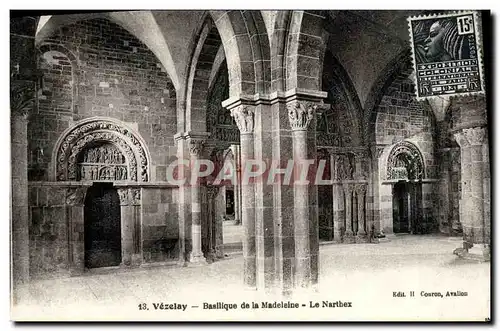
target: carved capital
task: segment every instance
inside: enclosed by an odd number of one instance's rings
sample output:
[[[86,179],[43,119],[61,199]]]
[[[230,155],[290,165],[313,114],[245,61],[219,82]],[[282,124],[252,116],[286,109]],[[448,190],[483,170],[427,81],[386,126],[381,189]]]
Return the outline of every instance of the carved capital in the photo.
[[[127,188],[118,188],[117,192],[118,192],[119,197],[120,201],[120,205],[125,206],[125,205],[129,205],[129,189]]]
[[[33,109],[35,98],[34,88],[30,86],[26,85],[13,84],[11,88],[10,95],[11,111],[13,116],[19,116],[27,119],[30,111]]]
[[[336,180],[351,180],[353,179],[354,171],[354,165],[352,164],[352,160],[349,154],[335,154],[334,156]]]
[[[348,196],[352,194],[354,192],[355,188],[355,184],[353,183],[343,183],[342,185],[344,192],[344,194]]]
[[[377,160],[382,156],[384,149],[384,147],[382,146],[374,146],[371,151],[372,153],[372,157],[376,160]]]
[[[66,196],[66,205],[75,206],[84,204],[85,193],[86,189],[85,188],[77,187],[72,187],[67,189]]]
[[[201,139],[195,139],[191,138],[189,141],[189,151],[192,156],[201,156],[203,151],[203,146],[204,148],[205,141]]]
[[[254,127],[254,109],[249,106],[245,105],[241,105],[232,109],[231,110],[231,115],[234,119],[239,129],[241,134],[248,134],[253,133]]]
[[[313,120],[315,112],[318,106],[316,103],[299,101],[294,101],[288,104],[287,103],[287,108],[290,125],[292,130],[307,130],[310,123]]]
[[[454,134],[454,137],[456,141],[461,148],[464,148],[469,146],[469,142],[464,132],[458,132]]]
[[[131,205],[140,205],[141,203],[141,189],[139,188],[130,188],[129,193],[129,201]]]
[[[216,196],[219,190],[219,187],[217,186],[211,185],[207,185],[207,197],[209,200],[213,200]]]
[[[484,143],[486,136],[486,129],[483,127],[474,127],[476,128],[472,128],[464,129],[463,131],[470,145],[481,145]]]
[[[366,193],[367,189],[367,184],[365,183],[358,183],[356,184],[355,185],[355,190],[358,195],[362,196]]]

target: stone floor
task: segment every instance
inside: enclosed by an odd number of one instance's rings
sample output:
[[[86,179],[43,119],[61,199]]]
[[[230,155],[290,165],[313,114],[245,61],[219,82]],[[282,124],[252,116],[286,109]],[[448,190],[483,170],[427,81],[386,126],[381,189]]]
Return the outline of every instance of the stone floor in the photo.
[[[452,254],[453,249],[460,246],[460,239],[435,236],[395,236],[388,242],[378,244],[320,245],[320,283],[316,293],[296,294],[291,299],[242,289],[242,255],[230,255],[225,259],[203,267],[152,267],[102,274],[91,274],[80,277],[35,282],[23,288],[30,296],[29,303],[12,309],[12,318],[18,320],[194,320],[383,320],[476,320],[483,321],[490,316],[490,264],[461,260]],[[298,309],[243,309],[239,306],[244,302],[256,302],[261,306],[262,301],[272,301],[290,300],[301,304]],[[155,310],[153,303],[187,304],[186,310]],[[236,304],[238,309],[204,310],[204,303],[214,304],[218,302]],[[352,302],[352,308],[321,308],[324,301],[334,301]],[[467,292],[467,296],[446,297],[446,291]],[[422,292],[442,292],[444,297],[423,297]],[[394,297],[394,292],[403,291],[407,297]],[[149,310],[139,310],[140,303],[146,303]],[[310,308],[315,302],[319,302],[320,308]],[[415,297],[410,297],[410,291],[414,291]]]

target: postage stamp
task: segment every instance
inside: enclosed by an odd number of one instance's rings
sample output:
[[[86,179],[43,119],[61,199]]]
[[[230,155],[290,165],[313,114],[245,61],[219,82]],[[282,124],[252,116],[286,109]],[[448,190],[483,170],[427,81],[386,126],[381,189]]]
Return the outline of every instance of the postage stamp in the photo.
[[[435,96],[470,94],[484,93],[484,83],[480,37],[480,28],[478,24],[477,12],[473,11],[446,14],[412,17],[408,18],[410,34],[410,40],[413,53],[413,62],[415,70],[415,79],[417,98],[423,99]]]

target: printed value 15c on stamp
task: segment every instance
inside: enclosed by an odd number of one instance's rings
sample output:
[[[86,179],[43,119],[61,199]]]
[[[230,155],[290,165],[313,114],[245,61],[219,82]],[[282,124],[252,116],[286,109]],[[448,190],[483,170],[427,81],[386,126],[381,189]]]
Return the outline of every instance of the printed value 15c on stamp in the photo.
[[[447,14],[412,17],[408,18],[410,34],[410,40],[413,53],[413,62],[415,70],[415,79],[417,98],[422,99],[438,96],[484,93],[484,82],[482,62],[482,53],[480,39],[480,27],[478,23],[477,12],[472,11]]]

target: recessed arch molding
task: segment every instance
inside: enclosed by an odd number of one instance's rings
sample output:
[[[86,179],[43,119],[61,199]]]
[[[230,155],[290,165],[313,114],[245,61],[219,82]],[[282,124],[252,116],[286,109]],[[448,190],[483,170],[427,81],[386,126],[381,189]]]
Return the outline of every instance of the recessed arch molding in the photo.
[[[128,174],[127,181],[148,182],[150,179],[150,158],[144,142],[137,132],[120,121],[108,118],[94,118],[96,117],[80,121],[63,133],[56,144],[52,162],[54,166],[56,181],[74,181],[78,180],[78,163],[81,153],[90,147],[100,143],[105,143],[110,144],[117,148],[125,158],[125,162]]]

